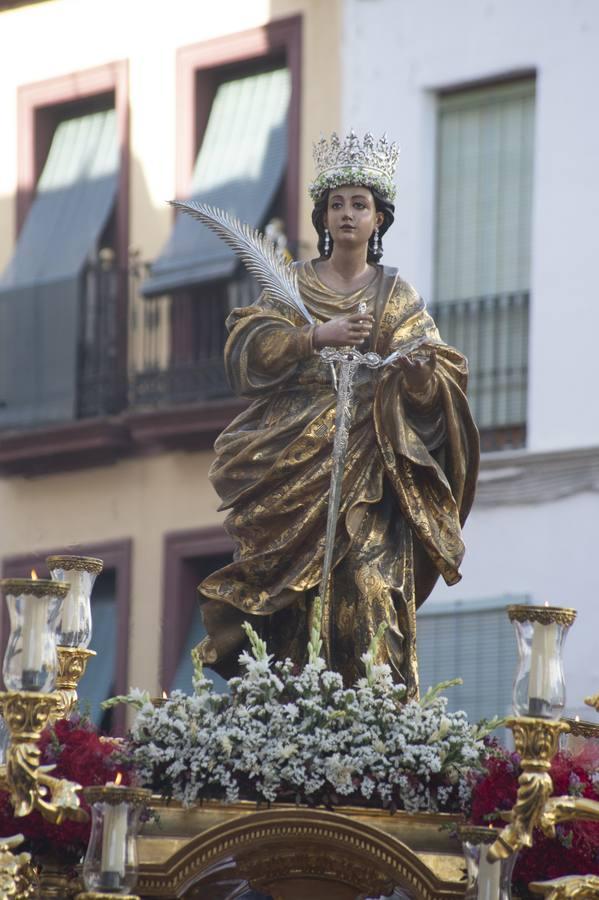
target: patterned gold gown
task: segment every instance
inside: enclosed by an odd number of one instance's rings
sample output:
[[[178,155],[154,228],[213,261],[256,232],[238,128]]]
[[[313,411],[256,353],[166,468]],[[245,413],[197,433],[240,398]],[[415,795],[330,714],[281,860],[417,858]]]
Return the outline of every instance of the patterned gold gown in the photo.
[[[381,622],[389,624],[378,652],[414,697],[418,689],[415,613],[441,574],[449,585],[457,582],[464,549],[460,529],[472,504],[478,464],[479,440],[466,399],[467,363],[461,354],[441,342],[436,327],[417,292],[390,267],[377,266],[373,282],[351,295],[338,294],[321,283],[311,262],[298,264],[299,287],[304,301],[318,322],[356,309],[363,300],[375,319],[369,346],[384,357],[397,348],[407,350],[424,341],[436,347],[436,371],[425,393],[411,394],[398,367],[391,365],[380,370],[362,369],[356,377],[352,419],[333,562],[330,664],[350,683],[363,673],[361,658]],[[253,307],[234,310],[227,321],[229,336],[224,355],[228,376],[235,391],[253,402],[218,438],[210,477],[228,513],[225,525],[236,546],[233,563],[207,577],[199,587],[207,636],[199,646],[205,663],[226,677],[233,675],[245,637],[240,624],[247,619],[260,630],[276,657],[305,660],[311,605],[322,571],[336,401],[330,369],[311,348],[310,330],[290,313],[259,300]]]

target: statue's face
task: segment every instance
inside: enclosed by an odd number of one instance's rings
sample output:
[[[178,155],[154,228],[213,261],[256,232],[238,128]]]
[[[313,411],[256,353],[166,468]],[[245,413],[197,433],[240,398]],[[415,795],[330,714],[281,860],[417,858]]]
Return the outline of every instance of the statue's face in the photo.
[[[373,195],[369,189],[361,186],[345,186],[330,190],[324,223],[329,230],[334,243],[338,247],[365,246],[376,228],[381,225],[384,218],[382,213],[377,212]]]

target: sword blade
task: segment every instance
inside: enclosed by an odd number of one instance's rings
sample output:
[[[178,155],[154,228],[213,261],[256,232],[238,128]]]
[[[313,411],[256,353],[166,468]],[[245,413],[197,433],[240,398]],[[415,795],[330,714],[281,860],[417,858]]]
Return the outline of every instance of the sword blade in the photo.
[[[337,522],[341,501],[345,458],[348,444],[352,412],[353,383],[355,372],[360,363],[359,355],[350,352],[341,360],[337,396],[334,439],[325,538],[325,546],[321,584],[322,620],[322,638],[325,658],[330,665],[331,657],[331,624],[332,606],[331,577]]]

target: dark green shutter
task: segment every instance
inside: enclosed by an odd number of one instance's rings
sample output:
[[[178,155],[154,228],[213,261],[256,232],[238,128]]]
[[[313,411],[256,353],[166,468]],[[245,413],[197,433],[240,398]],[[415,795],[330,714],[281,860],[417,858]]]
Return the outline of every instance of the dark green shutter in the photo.
[[[447,690],[450,711],[465,709],[472,722],[498,715],[502,716],[511,713],[513,683],[518,657],[514,628],[507,615],[506,608],[510,603],[523,602],[522,598],[503,597],[486,601],[441,604],[425,603],[417,615],[417,644],[421,695],[429,687],[445,680],[460,677],[465,683]]]

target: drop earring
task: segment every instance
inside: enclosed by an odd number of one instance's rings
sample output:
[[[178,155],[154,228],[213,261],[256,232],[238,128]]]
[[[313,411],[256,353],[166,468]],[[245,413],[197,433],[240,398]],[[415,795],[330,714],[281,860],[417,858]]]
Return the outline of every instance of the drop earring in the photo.
[[[378,255],[379,251],[379,231],[378,226],[375,229],[373,239],[373,246],[372,248],[374,255]]]
[[[324,233],[324,255],[328,257],[330,250],[330,234],[327,228],[325,228]]]

